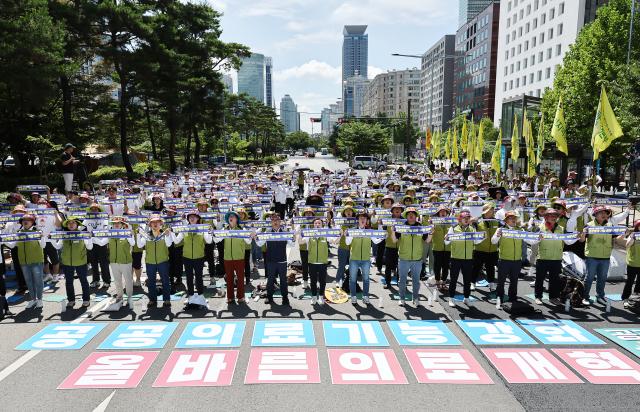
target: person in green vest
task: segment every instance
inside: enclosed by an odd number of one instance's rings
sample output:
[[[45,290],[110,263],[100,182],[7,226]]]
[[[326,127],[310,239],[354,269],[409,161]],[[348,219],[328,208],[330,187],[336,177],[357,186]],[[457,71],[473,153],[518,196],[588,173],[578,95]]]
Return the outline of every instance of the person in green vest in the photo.
[[[387,232],[387,236],[385,240],[385,247],[384,258],[385,270],[384,275],[385,283],[384,288],[389,290],[391,286],[392,272],[397,279],[398,259],[398,247],[397,242],[394,242],[391,235],[393,231],[392,226],[383,227]],[[390,218],[395,219],[401,219],[404,207],[401,203],[396,203],[391,208],[391,214]]]
[[[147,277],[148,296],[149,296],[148,308],[155,308],[157,305],[157,290],[156,281],[159,274],[162,285],[163,307],[167,308],[171,308],[171,284],[169,274],[169,248],[174,241],[169,228],[163,229],[163,225],[164,221],[160,215],[155,214],[150,216],[148,223],[148,229],[143,232],[139,231],[137,242],[138,247],[146,249],[145,258]]]
[[[132,248],[135,244],[135,239],[132,231],[131,236],[126,238],[108,238],[108,245],[111,275],[115,283],[116,290],[115,295],[116,302],[123,301],[123,292],[126,291],[127,297],[127,302],[122,305],[132,308],[133,282],[133,272],[132,265],[133,261],[132,252]],[[126,218],[122,216],[112,216],[111,221],[113,229],[129,229]],[[123,286],[123,279],[124,281],[124,289]]]
[[[561,195],[561,189],[559,180],[555,177],[554,177],[550,179],[549,184],[545,191],[545,197],[548,198],[552,198],[557,197],[558,199]]]
[[[330,242],[326,237],[303,237],[298,234],[298,242],[307,245],[309,268],[309,273],[311,282],[310,286],[312,298],[310,303],[314,305],[317,303],[321,305],[324,304],[324,296],[326,284],[328,260],[329,248],[330,243],[338,243],[341,238],[335,238],[335,240]],[[321,229],[324,225],[322,217],[316,217],[312,224],[314,229]]]
[[[344,231],[352,226],[344,224],[340,227],[343,233],[340,238],[339,242],[338,251],[338,262],[336,274],[335,283],[336,287],[342,287],[343,278],[350,258],[350,247],[346,243],[346,238],[344,234]],[[346,206],[342,211],[341,216],[347,218],[355,218],[355,213],[354,208],[350,206]]]
[[[133,233],[134,239],[134,243],[131,254],[132,254],[133,285],[135,287],[141,287],[142,263],[142,259],[144,248],[138,247],[137,242],[137,238],[139,237],[138,230],[139,224],[131,224],[131,228]],[[126,214],[129,215],[136,215],[136,211],[132,209],[129,209]]]
[[[423,244],[431,242],[431,235],[425,234],[402,234],[392,230],[391,235],[392,239],[398,246],[399,261],[398,265],[399,279],[399,287],[398,292],[400,300],[398,305],[405,306],[405,295],[407,282],[407,278],[410,271],[412,278],[412,295],[414,306],[420,306],[419,298],[420,282],[420,274],[422,270]],[[405,225],[412,227],[421,227],[422,225],[417,221],[418,213],[414,207],[410,207],[405,210],[404,215],[406,219]]]
[[[225,278],[227,290],[227,304],[231,304],[235,302],[234,295],[234,283],[236,286],[236,296],[239,303],[245,303],[245,295],[244,264],[244,260],[246,245],[251,244],[252,238],[247,239],[227,237],[221,240],[224,244],[224,253],[223,257],[225,273]],[[235,211],[230,211],[225,214],[224,219],[226,226],[223,230],[243,230],[240,224],[240,215]],[[213,242],[220,243],[220,239],[214,237]]]
[[[20,265],[28,288],[29,293],[31,300],[26,304],[26,309],[38,308],[39,309],[43,307],[43,303],[44,275],[43,271],[44,261],[44,251],[47,242],[45,237],[41,236],[39,240],[15,242],[6,242],[5,244],[11,249],[16,248]],[[18,221],[21,227],[17,232],[22,233],[37,232],[36,223],[36,216],[32,214],[24,214]]]
[[[385,254],[386,248],[384,244],[376,244],[375,247],[375,263],[378,275],[382,275],[382,270],[385,263]],[[381,198],[380,205],[383,210],[390,210],[394,202],[394,198],[390,195],[386,195]],[[386,215],[377,215],[375,212],[371,219],[371,224],[372,228],[377,229],[383,229],[380,221],[381,218],[389,217]]]
[[[495,218],[495,205],[491,202],[484,204],[480,218],[476,224],[476,230],[479,232],[485,232],[485,236],[484,240],[475,246],[474,257],[472,289],[480,276],[483,266],[485,271],[487,280],[489,283],[490,299],[495,298],[494,293],[496,285],[495,280],[495,271],[498,259],[498,246],[492,243],[491,239],[499,227],[499,223]]]
[[[627,233],[626,246],[627,254],[626,258],[627,270],[627,275],[623,291],[621,296],[624,308],[628,308],[629,304],[628,300],[631,295],[632,289],[634,294],[640,294],[640,241],[637,241],[636,237],[640,232],[640,220],[636,220],[635,219],[631,233]],[[635,288],[633,286],[635,281]]]
[[[303,286],[304,290],[309,288],[309,268],[308,257],[309,255],[306,243],[299,243],[299,249],[302,267]],[[302,217],[311,217],[315,216],[315,212],[312,208],[308,207],[303,210]],[[295,231],[301,231],[299,230],[312,226],[309,224],[296,225]]]
[[[597,206],[593,208],[592,215],[594,219],[586,225],[584,230],[580,236],[580,242],[586,242],[585,249],[587,275],[584,282],[584,288],[582,305],[590,305],[590,290],[595,277],[596,283],[596,288],[597,302],[603,305],[607,305],[607,300],[605,296],[605,287],[609,269],[614,237],[609,234],[590,234],[590,229],[611,226],[621,221],[620,216],[626,217],[629,212],[621,213],[612,219],[612,212],[610,208],[606,206]]]
[[[448,223],[438,223],[434,225],[432,237],[433,257],[434,257],[433,268],[434,275],[438,289],[442,291],[446,288],[446,282],[449,272],[451,253],[451,248],[449,244],[445,244],[445,236],[452,225]],[[438,207],[435,216],[437,218],[444,218],[449,216],[450,211],[446,206],[442,205]]]
[[[567,223],[575,221],[575,228],[570,227],[577,232],[583,232],[587,222],[588,216],[587,212],[590,206],[587,202],[581,206],[575,203],[567,205],[566,215],[569,219]],[[574,253],[581,258],[585,260],[585,243],[581,242],[577,242],[572,245],[565,246],[564,250]],[[570,230],[568,224],[567,230]]]
[[[371,247],[372,243],[378,243],[383,242],[384,238],[353,237],[349,236],[347,231],[345,243],[350,246],[349,277],[349,285],[352,305],[357,303],[356,286],[358,272],[361,271],[363,279],[363,304],[370,304],[369,295],[369,287],[370,281],[369,277],[371,261],[370,261],[372,248]],[[370,217],[366,212],[362,212],[357,215],[358,221],[357,229],[370,229]]]
[[[524,240],[513,237],[502,236],[504,230],[524,232],[522,228],[517,225],[519,214],[515,211],[509,211],[505,213],[504,227],[497,229],[491,239],[491,243],[498,246],[499,259],[498,262],[498,279],[496,291],[496,305],[499,309],[504,301],[504,288],[506,280],[509,279],[508,300],[510,302],[516,301],[518,292],[518,283],[522,265],[522,250],[524,247]]]
[[[203,275],[205,259],[205,248],[207,244],[212,244],[213,240],[212,236],[210,232],[187,232],[174,234],[173,243],[182,243],[183,263],[186,276],[188,301],[203,306],[207,304],[204,298],[204,286]],[[198,211],[191,211],[186,214],[187,225],[196,225],[201,223],[201,217]],[[195,280],[195,291],[194,288],[194,278]],[[193,294],[197,291],[197,295]]]
[[[88,269],[87,264],[87,251],[93,248],[92,238],[79,240],[68,240],[52,241],[52,245],[57,249],[62,249],[61,256],[61,262],[63,266],[63,272],[65,276],[65,283],[68,303],[67,308],[73,308],[75,304],[74,273],[77,275],[82,287],[82,307],[88,307],[90,304],[90,287],[87,278]],[[65,231],[74,232],[87,231],[78,217],[70,217],[63,222],[62,226]]]
[[[560,294],[560,282],[559,278],[562,268],[563,247],[565,243],[569,245],[577,242],[577,234],[575,239],[566,239],[564,240],[543,238],[545,233],[561,234],[566,233],[566,228],[559,223],[560,212],[552,208],[548,208],[544,215],[544,222],[538,226],[540,235],[539,240],[536,244],[538,245],[538,251],[536,259],[535,298],[534,302],[538,305],[542,304],[544,281],[547,276],[549,280],[548,286],[549,302],[554,305],[561,305],[562,303],[559,298]]]
[[[473,271],[473,260],[475,245],[483,241],[485,239],[469,240],[465,239],[459,240],[450,240],[452,235],[475,232],[474,228],[470,225],[471,215],[468,210],[464,209],[458,214],[458,224],[450,228],[445,236],[444,243],[451,246],[451,269],[449,287],[449,296],[448,303],[450,307],[455,307],[455,297],[458,278],[461,271],[463,278],[463,291],[464,297],[463,302],[469,306],[469,299],[471,291],[471,286]]]

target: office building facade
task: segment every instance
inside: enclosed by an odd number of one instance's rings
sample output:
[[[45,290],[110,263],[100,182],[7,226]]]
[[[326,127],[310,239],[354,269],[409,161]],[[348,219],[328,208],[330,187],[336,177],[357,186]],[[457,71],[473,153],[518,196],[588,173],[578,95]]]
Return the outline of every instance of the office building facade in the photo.
[[[355,76],[360,76],[366,79],[368,75],[368,34],[366,34],[367,25],[345,25],[343,31],[342,60],[342,93],[344,105],[344,112],[345,116],[355,116],[354,111],[356,107],[353,103],[354,95],[356,94],[356,90],[349,89],[350,85],[347,85],[347,81]]]
[[[458,27],[461,27],[483,10],[490,4],[494,2],[494,0],[459,0],[459,18]],[[495,1],[499,3],[499,0]]]
[[[480,119],[486,117],[493,119],[495,104],[496,68],[498,53],[498,39],[500,3],[492,3],[459,28],[456,34],[456,47],[454,93],[454,111],[471,113],[474,119]]]
[[[382,113],[388,117],[398,117],[402,114],[408,114],[410,104],[412,118],[417,125],[418,121],[418,115],[420,100],[421,69],[415,68],[414,69],[398,70],[391,71],[377,75],[366,87],[362,115],[374,117]]]
[[[296,105],[290,95],[286,94],[281,100],[280,105],[280,118],[283,125],[284,125],[285,131],[287,133],[295,132],[300,130],[300,120]]]
[[[423,54],[421,61],[421,76],[420,101],[418,117],[420,130],[425,132],[428,127],[432,130],[447,130],[453,113],[453,91],[454,75],[455,41],[456,36],[452,34],[444,36]]]
[[[265,57],[265,105],[269,107],[275,107],[275,103],[273,97],[273,63],[271,57]]]
[[[347,117],[362,117],[362,110],[364,102],[366,89],[370,81],[365,77],[360,75],[356,75],[346,79],[344,91],[344,112]]]

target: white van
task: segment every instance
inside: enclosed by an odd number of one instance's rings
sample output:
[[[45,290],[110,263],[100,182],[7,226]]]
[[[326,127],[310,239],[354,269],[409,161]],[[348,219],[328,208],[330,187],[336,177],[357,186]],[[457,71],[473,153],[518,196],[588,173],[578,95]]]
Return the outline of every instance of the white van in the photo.
[[[366,169],[371,168],[375,170],[382,169],[386,168],[386,162],[379,160],[373,156],[355,156],[351,162],[351,166],[355,169]]]

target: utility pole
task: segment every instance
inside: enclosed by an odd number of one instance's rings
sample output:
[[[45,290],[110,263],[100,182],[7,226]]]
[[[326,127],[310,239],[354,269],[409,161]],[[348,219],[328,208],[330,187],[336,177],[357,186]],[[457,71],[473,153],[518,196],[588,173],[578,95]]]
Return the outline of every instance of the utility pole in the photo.
[[[410,156],[409,145],[412,139],[411,134],[411,99],[408,98],[408,105],[406,131],[407,136],[406,141],[405,152],[405,156],[408,164],[409,162],[410,164]]]
[[[630,20],[629,37],[628,45],[627,62],[627,66],[630,62],[631,55],[632,49],[632,44],[634,32],[634,27],[636,8],[636,0],[632,0],[631,3],[631,16]]]

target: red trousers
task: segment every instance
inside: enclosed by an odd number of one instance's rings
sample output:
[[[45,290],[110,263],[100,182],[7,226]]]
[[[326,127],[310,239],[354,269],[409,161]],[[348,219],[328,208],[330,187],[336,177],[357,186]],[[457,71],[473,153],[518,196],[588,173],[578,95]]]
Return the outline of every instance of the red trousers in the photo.
[[[227,289],[227,300],[232,300],[234,295],[233,296],[234,288],[234,271],[237,278],[237,296],[236,294],[238,300],[245,298],[245,293],[244,288],[245,284],[244,275],[244,269],[245,263],[243,258],[239,260],[224,260],[225,277]]]

